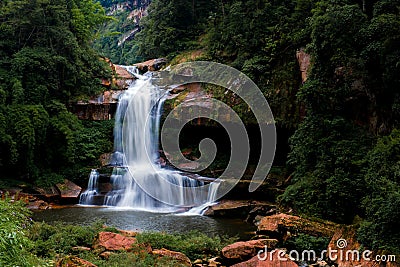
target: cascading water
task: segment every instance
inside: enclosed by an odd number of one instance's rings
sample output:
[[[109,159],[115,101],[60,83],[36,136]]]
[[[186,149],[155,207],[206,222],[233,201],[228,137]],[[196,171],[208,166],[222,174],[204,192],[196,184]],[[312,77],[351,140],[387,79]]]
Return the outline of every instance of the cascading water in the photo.
[[[97,170],[93,169],[90,174],[88,186],[87,190],[81,194],[80,199],[80,201],[79,201],[81,204],[92,205],[94,204],[94,197],[98,195],[99,193],[98,184],[99,174]]]
[[[114,168],[111,178],[113,189],[105,196],[104,205],[145,210],[156,212],[171,212],[192,207],[186,207],[186,203],[195,203],[196,208],[190,212],[194,214],[200,214],[204,209],[215,201],[216,192],[219,184],[213,182],[208,192],[196,189],[196,187],[203,186],[204,182],[190,178],[175,170],[161,168],[159,163],[158,144],[160,120],[163,103],[168,92],[153,85],[150,78],[139,75],[130,67],[125,68],[139,78],[134,81],[120,98],[115,118],[114,137],[114,152],[110,163]],[[180,188],[178,193],[169,189],[165,184],[166,182],[175,185]],[[151,188],[157,188],[156,196],[148,194],[143,188]],[[91,204],[88,197],[81,197],[80,204]],[[88,195],[89,190],[97,191],[89,188],[82,195]],[[172,205],[165,203],[177,203]],[[129,104],[132,108],[128,109]]]

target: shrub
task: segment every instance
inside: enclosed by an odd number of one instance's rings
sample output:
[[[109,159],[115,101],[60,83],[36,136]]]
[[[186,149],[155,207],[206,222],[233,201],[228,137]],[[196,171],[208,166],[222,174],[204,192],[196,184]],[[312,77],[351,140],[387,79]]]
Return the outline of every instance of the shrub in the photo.
[[[159,249],[163,248],[184,253],[186,255],[192,260],[204,258],[206,256],[212,255],[213,256],[219,254],[219,253],[223,247],[234,241],[231,237],[230,239],[223,237],[210,237],[203,233],[196,231],[192,231],[184,234],[177,233],[173,234],[168,234],[156,232],[152,232],[142,233],[138,234],[137,239],[139,243],[145,243],[151,245],[152,248]]]
[[[26,232],[30,225],[29,212],[24,206],[24,203],[18,201],[14,201],[7,197],[0,200],[0,266],[30,266],[39,265],[40,261],[37,257],[29,252],[33,245],[30,239],[26,236]]]

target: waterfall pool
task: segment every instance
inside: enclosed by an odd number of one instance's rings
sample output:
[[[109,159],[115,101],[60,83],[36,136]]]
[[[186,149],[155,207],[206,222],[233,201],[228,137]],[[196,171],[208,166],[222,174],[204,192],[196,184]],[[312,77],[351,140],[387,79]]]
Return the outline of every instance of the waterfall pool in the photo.
[[[126,209],[103,207],[89,207],[75,206],[61,209],[53,209],[34,212],[32,218],[36,221],[43,221],[49,223],[57,222],[57,221],[79,225],[89,225],[99,220],[108,226],[124,230],[141,231],[152,231],[172,233],[183,233],[195,230],[199,231],[211,236],[220,235],[226,235],[231,237],[237,236],[241,239],[247,239],[253,235],[256,227],[247,223],[240,219],[216,218],[194,215],[194,216],[174,214],[156,213]]]

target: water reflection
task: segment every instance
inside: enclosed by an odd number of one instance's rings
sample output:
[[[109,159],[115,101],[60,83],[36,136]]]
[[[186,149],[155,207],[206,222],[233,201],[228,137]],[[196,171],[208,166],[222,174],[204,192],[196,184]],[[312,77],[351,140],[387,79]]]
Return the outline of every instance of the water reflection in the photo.
[[[160,231],[170,233],[179,232],[181,233],[196,230],[203,232],[211,236],[216,235],[238,236],[242,239],[249,238],[251,232],[255,232],[255,227],[246,223],[239,219],[219,219],[202,216],[182,216],[174,214],[153,213],[142,211],[100,207],[98,208],[88,207],[78,207],[40,211],[34,213],[33,219],[37,221],[44,221],[48,223],[59,221],[81,225],[89,225],[100,220],[108,226],[125,230],[144,231]]]

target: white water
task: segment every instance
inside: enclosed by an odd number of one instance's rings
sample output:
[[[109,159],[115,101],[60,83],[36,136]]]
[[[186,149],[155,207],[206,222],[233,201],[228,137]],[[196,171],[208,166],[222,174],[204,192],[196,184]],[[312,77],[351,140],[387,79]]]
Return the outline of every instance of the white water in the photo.
[[[184,211],[195,206],[189,213],[194,214],[201,214],[206,208],[214,203],[219,183],[212,183],[208,191],[197,189],[205,184],[198,180],[190,178],[174,170],[161,168],[159,164],[158,145],[160,121],[163,103],[168,92],[153,85],[149,77],[138,75],[133,68],[127,67],[127,70],[134,74],[138,79],[133,82],[125,93],[120,97],[115,119],[114,138],[114,153],[110,163],[114,168],[111,178],[113,190],[105,195],[104,205],[156,212],[165,212]],[[80,204],[89,205],[93,203],[89,197],[81,198]],[[151,188],[150,192],[145,192],[143,188],[147,189]],[[88,188],[82,195],[89,191],[90,184]],[[195,203],[190,206],[186,203]],[[96,188],[91,190],[97,192]]]
[[[90,174],[88,186],[87,190],[81,194],[80,198],[79,203],[86,204],[94,203],[93,202],[93,197],[99,194],[98,184],[99,174],[97,170],[93,169],[92,170]]]

